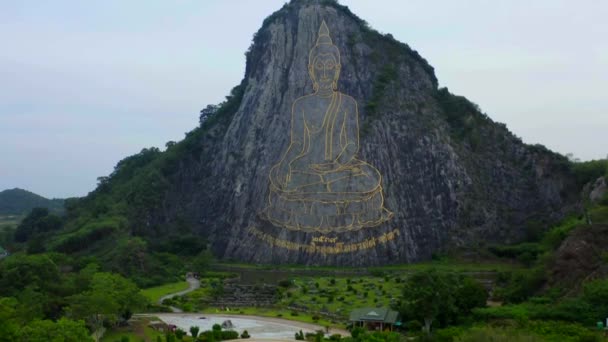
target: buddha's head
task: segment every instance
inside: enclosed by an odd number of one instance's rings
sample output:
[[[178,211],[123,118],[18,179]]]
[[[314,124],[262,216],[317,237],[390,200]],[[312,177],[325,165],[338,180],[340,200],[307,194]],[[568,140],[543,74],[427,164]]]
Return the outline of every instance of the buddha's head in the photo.
[[[336,90],[341,67],[340,62],[340,53],[337,47],[333,43],[329,35],[329,31],[324,20],[320,27],[316,44],[311,50],[309,54],[309,61],[308,68],[310,76],[313,82],[314,91],[323,90]]]

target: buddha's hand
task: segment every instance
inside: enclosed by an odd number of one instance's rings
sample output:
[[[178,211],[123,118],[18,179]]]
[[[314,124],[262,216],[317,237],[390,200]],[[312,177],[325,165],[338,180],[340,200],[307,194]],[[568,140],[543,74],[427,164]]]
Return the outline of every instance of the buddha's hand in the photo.
[[[310,165],[310,168],[318,172],[322,172],[335,171],[340,169],[341,165],[335,162],[329,162],[331,163],[314,164]]]

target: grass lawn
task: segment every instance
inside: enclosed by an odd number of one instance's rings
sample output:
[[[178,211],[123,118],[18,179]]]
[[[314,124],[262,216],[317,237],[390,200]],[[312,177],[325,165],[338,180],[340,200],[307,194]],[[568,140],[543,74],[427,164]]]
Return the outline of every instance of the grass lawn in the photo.
[[[279,305],[287,307],[292,306],[305,307],[309,310],[324,312],[340,315],[346,319],[351,311],[356,308],[369,307],[389,307],[400,297],[403,278],[396,276],[387,275],[383,277],[375,277],[367,276],[346,278],[322,277],[306,277],[293,279],[294,287],[284,290]]]
[[[275,308],[247,307],[235,308],[229,311],[221,310],[217,308],[207,308],[202,311],[203,313],[216,314],[224,314],[239,315],[237,314],[260,316],[272,318],[278,318],[314,324],[324,327],[329,326],[335,328],[340,328],[345,329],[347,325],[343,322],[333,322],[323,317],[318,320],[313,320],[313,315],[299,312],[297,313],[287,309]]]
[[[294,271],[302,270],[313,271],[341,271],[345,272],[352,271],[364,271],[371,272],[378,271],[391,272],[424,270],[433,268],[441,271],[462,272],[492,272],[513,270],[522,266],[511,262],[502,262],[498,260],[487,262],[473,262],[447,258],[445,259],[435,260],[426,262],[406,264],[402,264],[372,267],[363,268],[359,267],[316,266],[294,265],[261,265],[237,263],[217,263],[213,265],[218,268],[225,269],[248,269],[271,270]]]
[[[186,295],[181,303],[190,310],[199,312],[216,313],[245,314],[280,318],[310,323],[314,323],[324,326],[328,325],[343,328],[350,312],[355,308],[368,307],[389,307],[400,297],[403,278],[393,274],[387,274],[381,277],[365,276],[344,278],[324,276],[296,277],[292,279],[293,285],[288,288],[279,287],[279,299],[273,308],[249,307],[236,307],[227,312],[214,307],[208,307],[205,303],[211,299],[211,287],[202,281],[202,287]],[[318,321],[313,320],[314,312],[325,313],[339,317],[334,320],[318,313]],[[293,310],[289,307],[310,311],[307,313]]]
[[[185,281],[181,281],[179,282],[166,284],[154,287],[143,289],[142,288],[141,293],[153,303],[157,303],[160,298],[166,295],[177,292],[185,290],[189,288],[189,283]]]
[[[445,259],[432,261],[399,265],[391,265],[379,267],[372,267],[368,269],[371,271],[384,271],[388,272],[395,271],[418,271],[434,269],[439,271],[454,272],[497,272],[513,270],[522,267],[521,265],[510,262],[502,262],[498,261],[492,262],[473,262]]]
[[[126,327],[118,327],[106,331],[100,342],[120,342],[122,337],[128,337],[131,342],[147,341],[152,342],[156,342],[158,336],[162,336],[164,341],[164,334],[156,331],[148,326],[148,322],[159,319],[153,317],[145,317],[136,321],[132,321],[131,325]]]

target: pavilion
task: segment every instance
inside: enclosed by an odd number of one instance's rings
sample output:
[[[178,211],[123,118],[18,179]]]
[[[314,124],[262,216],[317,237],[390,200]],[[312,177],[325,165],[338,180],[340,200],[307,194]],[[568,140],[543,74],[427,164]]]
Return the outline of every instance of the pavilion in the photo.
[[[361,309],[356,309],[351,312],[349,320],[354,326],[366,327],[370,330],[383,330],[387,329],[391,331],[396,327],[398,327],[402,325],[401,319],[398,312],[387,308],[359,308]]]

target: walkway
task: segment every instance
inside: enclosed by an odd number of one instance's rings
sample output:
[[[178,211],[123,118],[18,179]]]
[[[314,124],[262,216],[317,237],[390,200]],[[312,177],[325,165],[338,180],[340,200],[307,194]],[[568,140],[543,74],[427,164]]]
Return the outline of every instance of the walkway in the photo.
[[[189,283],[189,288],[175,293],[169,294],[164,296],[159,299],[158,304],[162,305],[162,303],[165,299],[169,299],[174,297],[183,295],[193,291],[199,288],[200,286],[200,281],[194,277],[190,277],[185,280]],[[183,311],[182,310],[176,307],[170,306],[169,307],[173,312],[177,313],[181,313]]]
[[[173,324],[187,331],[192,326],[199,326],[203,331],[212,329],[213,324],[221,324],[226,320],[230,320],[234,325],[234,330],[240,333],[244,330],[247,330],[251,336],[252,340],[293,340],[295,333],[301,330],[305,333],[320,330],[325,331],[325,327],[315,324],[289,320],[279,318],[245,315],[218,314],[196,313],[150,313],[148,314],[139,314],[136,316],[153,316],[168,324]],[[343,329],[330,328],[329,334],[339,334],[343,336],[350,336],[349,332]]]

